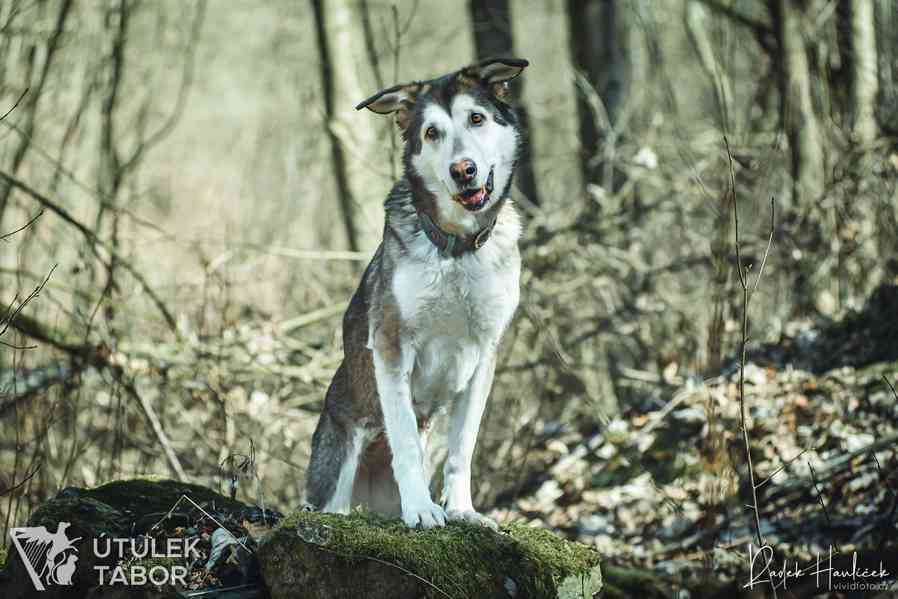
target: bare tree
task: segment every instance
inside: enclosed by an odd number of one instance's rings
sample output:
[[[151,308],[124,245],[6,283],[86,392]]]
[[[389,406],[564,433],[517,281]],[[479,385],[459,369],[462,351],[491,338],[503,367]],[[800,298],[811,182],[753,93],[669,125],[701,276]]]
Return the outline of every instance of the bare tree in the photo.
[[[812,100],[811,79],[805,41],[805,23],[808,0],[772,0],[770,6],[777,35],[780,70],[780,88],[784,124],[789,142],[793,183],[793,195],[796,206],[819,196],[823,192],[824,176],[824,157],[821,134]]]
[[[319,59],[319,67],[324,99],[326,130],[331,148],[332,167],[341,215],[348,245],[351,250],[356,251],[360,248],[359,206],[357,199],[364,190],[363,183],[357,173],[348,169],[348,158],[351,152],[371,145],[372,133],[368,124],[360,125],[353,107],[358,100],[364,96],[358,84],[357,57],[364,57],[364,49],[357,46],[364,37],[361,28],[362,18],[355,15],[358,5],[347,0],[324,1],[312,0]]]
[[[470,0],[469,9],[477,59],[483,59],[499,56],[511,56],[515,54],[514,49],[511,12],[508,0]],[[524,148],[518,162],[518,171],[516,177],[516,183],[523,195],[534,205],[540,205],[540,200],[532,163],[530,138],[531,132],[529,114],[522,104],[517,109],[526,136]],[[513,96],[519,99],[522,95],[523,80],[519,78],[512,81],[510,85]]]
[[[898,130],[898,79],[898,8],[893,0],[877,0],[875,7],[875,16],[874,20],[876,28],[878,65],[878,86],[880,93],[879,103],[880,119],[880,125],[891,132]]]
[[[618,122],[624,104],[630,69],[627,38],[627,19],[621,3],[614,0],[567,0],[570,35],[570,51],[574,67],[583,78],[576,83],[577,107],[581,171],[584,184],[608,184],[606,166],[601,157],[610,132]],[[595,106],[595,94],[600,102],[600,106]]]
[[[843,67],[846,71],[849,88],[849,102],[853,134],[857,141],[865,145],[869,144],[877,137],[878,131],[876,112],[878,89],[877,46],[874,7],[874,0],[840,0],[839,7],[843,23],[840,29],[846,39],[843,45]]]
[[[12,154],[11,163],[4,167],[13,174],[17,173],[29,150],[35,129],[38,108],[51,72],[55,68],[57,55],[65,29],[66,23],[71,13],[72,0],[63,0],[57,5],[41,5],[44,10],[55,10],[55,25],[49,36],[33,36],[27,41],[22,41],[28,45],[24,53],[27,60],[25,82],[29,89],[20,108],[21,125],[15,127],[18,134]],[[8,186],[0,183],[0,223],[2,221],[12,189]],[[23,16],[22,11],[12,8],[9,12],[8,20],[3,25],[3,30],[12,27],[17,16]],[[8,44],[12,36],[4,34],[2,48]],[[0,74],[0,85],[4,84],[2,74]],[[42,62],[38,61],[37,56],[43,56]]]
[[[688,36],[702,68],[712,85],[715,111],[715,117],[718,127],[723,131],[727,131],[729,124],[729,113],[732,100],[732,92],[730,82],[718,57],[716,50],[709,34],[711,27],[710,16],[706,7],[699,2],[692,0],[686,3],[685,12],[685,23]]]

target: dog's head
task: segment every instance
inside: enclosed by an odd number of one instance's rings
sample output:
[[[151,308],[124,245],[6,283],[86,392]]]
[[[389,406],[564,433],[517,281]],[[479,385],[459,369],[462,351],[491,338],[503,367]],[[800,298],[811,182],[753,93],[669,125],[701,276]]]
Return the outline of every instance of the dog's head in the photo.
[[[407,175],[415,188],[425,192],[434,201],[444,223],[464,226],[465,215],[486,211],[495,200],[504,196],[510,184],[521,141],[517,115],[505,101],[507,82],[518,76],[529,65],[525,59],[498,58],[480,62],[439,78],[398,85],[381,91],[359,104],[356,109],[366,108],[381,114],[392,114],[402,131],[405,143],[404,161]]]

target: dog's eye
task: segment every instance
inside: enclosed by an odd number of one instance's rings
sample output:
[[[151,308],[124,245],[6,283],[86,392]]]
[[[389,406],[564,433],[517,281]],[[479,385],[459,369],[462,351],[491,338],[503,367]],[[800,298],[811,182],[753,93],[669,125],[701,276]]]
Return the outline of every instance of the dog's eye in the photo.
[[[470,123],[475,126],[478,126],[484,123],[485,119],[484,114],[474,112],[470,116]]]
[[[437,139],[439,135],[437,130],[434,126],[430,126],[425,132],[425,136],[428,140],[433,141]]]

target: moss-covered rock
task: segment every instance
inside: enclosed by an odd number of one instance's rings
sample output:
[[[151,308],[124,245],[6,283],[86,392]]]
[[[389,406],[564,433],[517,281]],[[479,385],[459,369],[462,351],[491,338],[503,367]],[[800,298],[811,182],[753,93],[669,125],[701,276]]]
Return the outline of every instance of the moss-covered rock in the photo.
[[[503,527],[500,535],[486,528],[457,523],[431,530],[410,530],[398,520],[387,520],[372,514],[356,512],[348,516],[299,512],[287,518],[262,542],[259,552],[260,567],[272,599],[297,597],[300,588],[305,599],[360,597],[371,599],[465,598],[590,599],[602,586],[598,554],[591,548],[564,540],[546,531],[521,525]]]
[[[90,498],[114,506],[125,514],[142,516],[157,513],[166,513],[183,494],[200,504],[208,504],[215,503],[218,509],[225,511],[238,511],[246,507],[243,503],[228,498],[203,486],[162,478],[145,477],[134,479],[115,481],[90,489],[84,489],[69,487],[60,492],[59,497],[73,496]]]

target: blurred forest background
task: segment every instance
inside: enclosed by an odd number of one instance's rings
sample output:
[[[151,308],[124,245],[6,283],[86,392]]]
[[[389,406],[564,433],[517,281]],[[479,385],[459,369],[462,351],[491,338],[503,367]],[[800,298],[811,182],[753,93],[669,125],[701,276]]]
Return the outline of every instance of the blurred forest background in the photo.
[[[482,57],[514,54],[532,62],[513,90],[528,122],[529,147],[519,166],[515,199],[526,220],[521,307],[506,340],[478,448],[475,482],[478,505],[500,518],[528,518],[597,545],[607,554],[656,566],[676,559],[704,568],[726,532],[733,547],[749,528],[736,387],[743,307],[734,240],[733,201],[738,200],[742,260],[753,282],[765,253],[775,199],[774,241],[752,304],[747,398],[759,479],[786,470],[789,505],[813,505],[824,491],[845,500],[844,485],[868,473],[867,515],[876,516],[894,486],[896,405],[887,383],[895,379],[898,264],[898,7],[893,0],[512,0],[485,1],[281,0],[0,0],[0,488],[0,529],[22,522],[37,504],[65,487],[153,473],[221,487],[242,476],[239,497],[289,510],[297,506],[312,432],[328,383],[341,358],[341,314],[381,236],[383,198],[400,171],[401,140],[388,119],[352,109],[359,100],[392,83],[441,75]],[[789,534],[764,520],[768,536],[813,544],[806,529]],[[848,365],[853,383],[830,384],[823,373]],[[832,485],[814,493],[811,463]],[[792,523],[827,528],[803,512]],[[855,457],[872,453],[877,463],[857,465]]]

